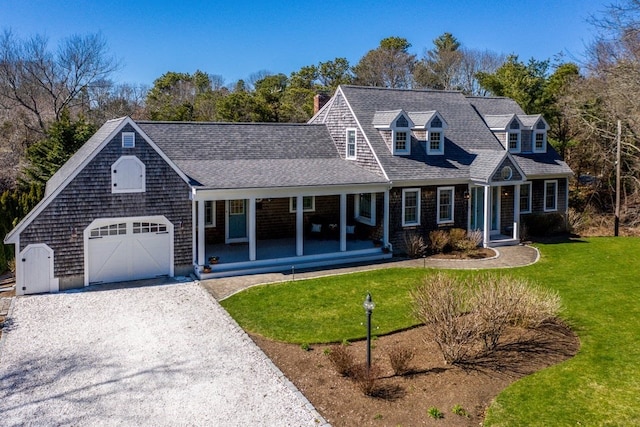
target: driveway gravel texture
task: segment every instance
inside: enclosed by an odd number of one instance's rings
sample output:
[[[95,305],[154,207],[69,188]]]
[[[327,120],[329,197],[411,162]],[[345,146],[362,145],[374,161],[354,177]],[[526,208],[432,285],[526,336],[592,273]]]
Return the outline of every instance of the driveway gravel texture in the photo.
[[[0,344],[0,423],[3,427],[23,425],[178,426],[325,426],[325,421],[207,292],[195,283],[17,297]]]

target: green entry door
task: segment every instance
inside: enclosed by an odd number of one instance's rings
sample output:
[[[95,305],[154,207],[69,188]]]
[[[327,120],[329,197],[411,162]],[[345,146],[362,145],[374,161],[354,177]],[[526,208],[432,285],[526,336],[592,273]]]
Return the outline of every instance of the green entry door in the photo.
[[[229,200],[228,203],[227,213],[228,229],[227,242],[238,242],[247,241],[247,201],[244,199],[239,199],[237,200]]]

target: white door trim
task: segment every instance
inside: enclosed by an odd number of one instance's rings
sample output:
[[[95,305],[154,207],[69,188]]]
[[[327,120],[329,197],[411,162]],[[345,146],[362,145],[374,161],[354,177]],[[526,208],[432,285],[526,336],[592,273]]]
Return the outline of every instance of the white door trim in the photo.
[[[49,285],[47,290],[50,292],[59,292],[59,279],[54,277],[54,252],[47,244],[41,243],[37,244],[29,244],[19,253],[18,262],[16,262],[16,278],[17,276],[16,291],[16,295],[25,295],[25,273],[23,260],[29,250],[36,248],[42,248],[46,250],[49,255],[48,270]]]
[[[166,224],[168,232],[170,236],[169,241],[169,276],[174,277],[174,240],[175,236],[174,231],[174,225],[163,215],[157,215],[155,216],[121,217],[107,218],[100,218],[95,220],[88,225],[83,232],[84,244],[83,248],[84,270],[84,286],[89,286],[90,282],[89,271],[89,240],[91,228],[92,229],[115,223],[149,222],[162,223]]]

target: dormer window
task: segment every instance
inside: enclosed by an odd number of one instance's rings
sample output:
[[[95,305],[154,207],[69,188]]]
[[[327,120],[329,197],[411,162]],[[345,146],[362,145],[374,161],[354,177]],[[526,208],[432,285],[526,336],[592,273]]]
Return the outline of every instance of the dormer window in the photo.
[[[435,116],[428,125],[427,130],[427,155],[440,155],[444,154],[444,128],[442,120],[437,116]]]
[[[535,129],[533,133],[533,153],[545,153],[547,144],[546,133],[546,127],[545,123],[541,119],[537,124]]]
[[[404,115],[400,115],[396,121],[393,132],[393,154],[404,154],[402,155],[410,154],[410,143],[411,143],[409,127],[409,123]]]
[[[520,125],[518,121],[514,119],[511,123],[508,130],[507,135],[507,142],[508,152],[519,153],[521,149],[520,146]]]

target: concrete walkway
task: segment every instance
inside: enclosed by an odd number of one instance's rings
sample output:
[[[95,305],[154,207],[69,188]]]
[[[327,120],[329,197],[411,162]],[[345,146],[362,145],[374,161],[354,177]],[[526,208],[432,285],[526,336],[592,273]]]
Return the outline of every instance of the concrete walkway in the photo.
[[[291,271],[212,279],[202,281],[199,283],[219,301],[245,289],[259,284],[272,283],[350,273],[354,272],[396,267],[411,268],[465,269],[484,269],[521,267],[535,263],[539,258],[539,253],[536,248],[522,245],[493,248],[496,253],[495,257],[475,260],[458,260],[427,258],[419,259],[400,259],[395,258],[390,260],[372,264],[349,265],[338,268],[308,270],[299,272]]]

